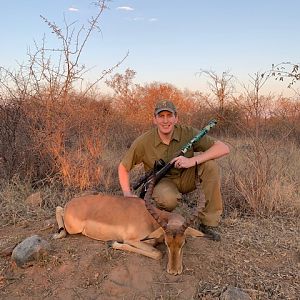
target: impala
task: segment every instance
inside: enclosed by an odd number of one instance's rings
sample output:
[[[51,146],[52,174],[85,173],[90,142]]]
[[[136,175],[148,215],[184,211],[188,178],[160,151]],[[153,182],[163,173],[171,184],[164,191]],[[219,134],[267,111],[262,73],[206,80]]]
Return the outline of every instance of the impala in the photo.
[[[168,260],[167,267],[167,272],[174,275],[181,274],[183,269],[182,259],[183,253],[183,247],[187,236],[199,237],[206,236],[201,232],[188,226],[196,216],[196,212],[187,220],[178,214],[161,210],[155,207],[151,202],[151,198],[154,186],[153,179],[145,196],[145,200],[139,198],[107,195],[88,195],[74,198],[67,202],[64,209],[59,206],[56,209],[56,218],[59,228],[59,232],[52,237],[56,239],[64,237],[68,234],[82,234],[94,239],[104,241],[112,241],[112,247],[116,249],[129,251],[141,254],[154,259],[161,259],[162,253],[153,246],[160,242],[164,241],[167,247]]]

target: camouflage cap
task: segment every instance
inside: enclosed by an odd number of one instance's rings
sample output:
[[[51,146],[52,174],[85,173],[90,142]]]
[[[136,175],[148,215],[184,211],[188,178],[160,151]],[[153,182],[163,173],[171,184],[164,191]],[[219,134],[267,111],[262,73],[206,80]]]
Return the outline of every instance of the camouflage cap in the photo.
[[[157,102],[156,107],[155,105],[154,115],[156,115],[163,111],[168,111],[174,114],[178,113],[177,112],[175,105],[170,101],[165,99],[163,100],[159,100],[161,101]]]

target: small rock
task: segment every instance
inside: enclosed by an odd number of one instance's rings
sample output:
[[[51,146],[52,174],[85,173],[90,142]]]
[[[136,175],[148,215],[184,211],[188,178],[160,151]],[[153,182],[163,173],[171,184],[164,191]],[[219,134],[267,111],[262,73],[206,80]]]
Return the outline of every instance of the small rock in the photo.
[[[34,235],[24,240],[14,248],[11,258],[19,267],[24,267],[25,264],[31,261],[37,260],[42,257],[48,254],[48,253],[51,249],[51,247],[49,243],[37,235]]]
[[[220,300],[251,300],[251,298],[248,294],[244,292],[240,289],[235,287],[228,287],[225,292],[223,292],[220,298]]]

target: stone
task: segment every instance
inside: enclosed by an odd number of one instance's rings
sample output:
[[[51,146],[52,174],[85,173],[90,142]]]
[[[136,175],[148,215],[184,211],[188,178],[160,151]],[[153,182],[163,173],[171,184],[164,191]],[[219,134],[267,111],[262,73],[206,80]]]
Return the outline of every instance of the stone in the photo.
[[[228,287],[222,294],[220,298],[220,300],[251,300],[251,297],[246,293],[240,289],[235,287]]]
[[[43,240],[40,236],[36,235],[27,238],[17,245],[12,252],[11,259],[16,263],[18,267],[23,267],[29,262],[31,262],[40,259],[40,258],[45,256],[51,251],[51,247],[50,243],[45,240]]]

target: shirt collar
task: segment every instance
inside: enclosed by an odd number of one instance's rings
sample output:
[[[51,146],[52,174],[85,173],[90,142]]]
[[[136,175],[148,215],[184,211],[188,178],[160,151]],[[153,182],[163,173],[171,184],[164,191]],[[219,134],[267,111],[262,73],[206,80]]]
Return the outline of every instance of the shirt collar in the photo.
[[[174,129],[172,136],[171,141],[174,140],[179,141],[180,139],[180,130],[177,124],[175,124]],[[162,144],[162,142],[159,136],[157,128],[155,128],[154,143],[155,147],[157,147],[161,142]]]

